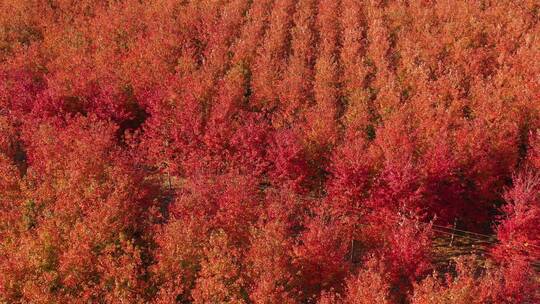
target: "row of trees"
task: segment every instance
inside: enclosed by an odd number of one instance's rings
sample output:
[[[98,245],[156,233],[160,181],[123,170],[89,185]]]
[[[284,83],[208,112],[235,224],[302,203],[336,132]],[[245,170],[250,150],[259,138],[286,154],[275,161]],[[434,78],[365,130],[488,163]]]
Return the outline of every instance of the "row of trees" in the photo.
[[[538,275],[532,268],[540,259],[540,115],[537,101],[540,96],[539,5],[534,1],[461,1],[457,3],[447,1],[181,0],[68,1],[7,0],[0,2],[0,301],[11,303],[464,303],[535,303],[540,301]],[[485,256],[463,258],[442,264],[434,257],[434,242],[439,236],[433,224],[497,236]]]

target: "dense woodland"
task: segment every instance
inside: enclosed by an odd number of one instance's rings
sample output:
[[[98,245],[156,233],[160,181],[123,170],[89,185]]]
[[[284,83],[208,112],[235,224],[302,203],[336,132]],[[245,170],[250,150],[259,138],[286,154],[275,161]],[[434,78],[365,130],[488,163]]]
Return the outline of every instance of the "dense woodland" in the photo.
[[[540,303],[540,2],[533,0],[0,0],[0,303],[284,303],[353,304],[396,303],[425,304]],[[481,250],[466,249],[452,255],[460,230],[463,236],[488,238]]]

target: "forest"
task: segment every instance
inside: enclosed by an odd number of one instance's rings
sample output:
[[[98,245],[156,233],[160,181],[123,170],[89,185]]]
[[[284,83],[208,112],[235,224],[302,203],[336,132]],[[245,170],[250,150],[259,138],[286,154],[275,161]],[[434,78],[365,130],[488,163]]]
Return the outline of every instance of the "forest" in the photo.
[[[535,0],[0,0],[0,303],[363,304],[540,304],[540,2]]]

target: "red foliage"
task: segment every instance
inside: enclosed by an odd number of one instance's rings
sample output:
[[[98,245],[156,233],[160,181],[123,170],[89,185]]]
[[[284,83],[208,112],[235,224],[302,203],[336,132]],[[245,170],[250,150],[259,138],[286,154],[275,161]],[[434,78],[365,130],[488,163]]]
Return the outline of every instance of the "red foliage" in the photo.
[[[540,257],[538,196],[540,160],[540,110],[536,101],[540,95],[540,45],[537,1],[497,1],[221,0],[129,0],[113,1],[91,0],[0,0],[0,303],[96,302],[101,303],[429,303],[499,303],[538,302],[533,267]],[[460,263],[457,272],[445,266],[452,252],[484,251],[477,265]],[[461,248],[464,235],[482,239],[486,246]],[[426,276],[430,271],[445,272],[447,280]]]
[[[281,114],[284,124],[292,124],[302,117],[301,113],[307,106],[312,97],[313,66],[315,51],[311,46],[315,43],[314,22],[314,12],[316,8],[316,1],[312,0],[302,0],[297,2],[295,13],[293,17],[294,25],[290,30],[290,51],[291,53],[288,59],[286,70],[283,74],[283,78],[278,91],[280,102],[278,110]],[[277,122],[280,122],[278,117]]]
[[[462,259],[457,261],[456,269],[457,275],[454,277],[448,275],[445,280],[441,280],[435,275],[428,277],[416,286],[414,294],[411,298],[411,303],[417,304],[426,303],[446,303],[450,300],[454,303],[536,303],[539,299],[538,284],[531,276],[531,269],[521,262],[517,262],[505,268],[499,269],[489,269],[482,271],[478,274],[479,270],[475,263],[475,259]]]
[[[502,208],[504,215],[497,227],[497,237],[500,243],[494,250],[494,255],[500,260],[509,263],[523,259],[530,262],[537,261],[540,257],[540,198],[537,196],[540,189],[540,178],[537,173],[527,172],[515,177],[513,187],[505,195],[506,203]]]
[[[274,135],[273,140],[269,149],[269,158],[273,164],[273,168],[268,174],[275,184],[287,187],[288,186],[292,187],[296,192],[305,193],[313,186],[313,178],[315,169],[308,163],[307,154],[306,150],[301,144],[297,135],[292,130],[282,130]]]
[[[201,268],[193,293],[193,303],[247,303],[243,274],[240,261],[241,259],[241,253],[239,249],[229,242],[226,234],[218,232],[210,237],[209,243],[208,247],[204,249],[204,258],[201,263]]]
[[[346,238],[342,225],[340,222],[330,217],[323,211],[318,211],[314,218],[310,219],[306,224],[306,229],[300,237],[301,245],[294,248],[298,270],[297,276],[300,276],[302,291],[306,299],[316,298],[319,292],[333,288],[337,288],[343,280],[351,266],[349,261],[347,261],[347,253],[349,249],[350,239]]]
[[[69,118],[66,123],[42,123],[27,131],[25,137],[29,167],[25,179],[25,194],[19,203],[21,210],[13,237],[3,238],[3,260],[11,267],[3,272],[2,286],[10,286],[11,291],[6,294],[10,300],[35,301],[69,301],[76,299],[115,301],[119,300],[136,301],[143,299],[146,283],[142,278],[144,274],[143,259],[145,248],[141,241],[151,218],[148,212],[151,205],[152,186],[143,180],[143,175],[124,161],[125,155],[119,155],[115,147],[114,127],[107,123],[91,118]]]
[[[294,1],[290,0],[275,0],[272,11],[269,16],[268,25],[261,47],[257,51],[257,55],[254,61],[251,85],[253,90],[253,94],[250,104],[255,107],[265,109],[271,109],[276,106],[276,102],[278,95],[275,91],[279,84],[281,76],[283,73],[285,61],[288,50],[287,46],[289,31],[294,5]]]
[[[329,293],[324,293],[318,302],[320,304],[335,304],[339,303],[354,304],[383,303],[383,304],[390,303],[390,290],[389,279],[384,273],[384,268],[376,260],[372,259],[366,263],[365,268],[361,270],[356,274],[347,279],[346,288],[343,294]]]
[[[252,284],[250,288],[250,299],[255,303],[296,303],[296,298],[299,286],[295,279],[296,276],[292,253],[293,242],[289,234],[290,232],[284,219],[279,219],[263,224],[253,232],[252,237],[251,245],[247,255],[246,260],[248,271]]]

